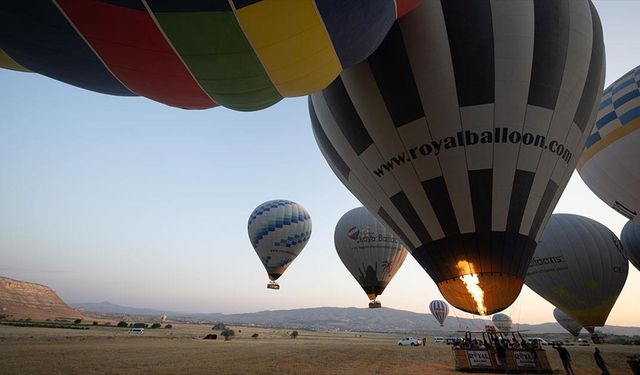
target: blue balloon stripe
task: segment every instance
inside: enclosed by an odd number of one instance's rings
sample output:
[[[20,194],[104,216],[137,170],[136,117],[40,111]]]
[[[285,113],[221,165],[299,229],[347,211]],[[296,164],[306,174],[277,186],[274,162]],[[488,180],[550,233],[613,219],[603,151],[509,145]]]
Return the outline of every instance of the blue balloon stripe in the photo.
[[[300,214],[302,215],[289,218],[290,224],[285,225],[282,219],[277,221],[268,223],[265,227],[261,228],[255,235],[252,240],[253,247],[257,246],[260,241],[267,235],[271,232],[284,227],[287,226],[306,222],[310,219],[309,215]]]
[[[290,247],[309,240],[311,234],[310,230],[302,233],[287,237],[286,239],[283,239],[274,243],[275,246],[281,246]]]

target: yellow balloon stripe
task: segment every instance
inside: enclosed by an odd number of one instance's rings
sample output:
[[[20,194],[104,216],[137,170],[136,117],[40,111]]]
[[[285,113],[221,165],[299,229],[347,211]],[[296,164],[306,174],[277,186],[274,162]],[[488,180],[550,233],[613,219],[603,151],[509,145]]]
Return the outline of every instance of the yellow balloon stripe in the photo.
[[[30,72],[31,71],[27,69],[22,66],[16,62],[1,49],[0,50],[0,67],[3,68],[13,70],[26,72]]]
[[[586,163],[595,155],[619,139],[632,132],[640,128],[640,117],[623,126],[616,129],[610,132],[599,141],[589,148],[584,151],[578,163],[577,168],[580,171]]]
[[[264,0],[236,10],[237,17],[246,36],[279,93],[285,97],[299,96],[323,89],[341,72],[342,68],[329,36],[312,0]]]

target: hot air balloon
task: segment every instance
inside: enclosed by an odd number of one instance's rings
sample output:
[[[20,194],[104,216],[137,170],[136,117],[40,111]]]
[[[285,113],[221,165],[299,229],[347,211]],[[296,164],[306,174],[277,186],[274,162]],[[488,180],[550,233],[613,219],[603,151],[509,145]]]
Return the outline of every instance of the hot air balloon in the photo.
[[[527,273],[526,284],[531,289],[564,312],[590,332],[594,334],[594,327],[604,325],[611,310],[626,281],[628,270],[628,261],[623,255],[619,239],[608,228],[594,220],[582,216],[569,214],[554,214],[545,228]]]
[[[577,339],[583,327],[573,319],[558,308],[554,308],[553,313],[554,317],[559,324],[572,335],[574,336],[574,339]]]
[[[492,322],[496,329],[501,332],[507,332],[511,331],[512,325],[512,320],[508,315],[501,313],[497,313],[499,314],[494,314],[492,317]]]
[[[360,201],[402,239],[416,259],[436,283],[445,299],[458,309],[477,314],[491,314],[509,306],[519,294],[537,240],[572,173],[593,122],[604,82],[604,49],[600,22],[594,6],[587,0],[529,1],[505,1],[429,0],[399,20],[376,51],[366,61],[346,69],[330,86],[309,98],[310,115],[316,141],[335,174]]]
[[[369,308],[375,308],[381,307],[380,302],[376,300],[377,296],[381,295],[404,261],[408,253],[403,243],[387,228],[381,223],[363,206],[349,211],[341,217],[336,226],[334,236],[334,241],[337,252],[342,262],[357,281],[370,299]]]
[[[434,317],[439,323],[442,328],[444,323],[448,315],[449,309],[448,305],[445,301],[439,300],[434,300],[430,302],[429,307],[431,313]]]
[[[630,221],[622,228],[621,239],[624,253],[628,260],[640,271],[640,224],[634,221]]]
[[[276,281],[284,272],[303,249],[311,236],[312,224],[309,214],[302,206],[294,202],[286,200],[272,200],[259,205],[252,213],[248,221],[248,230],[249,238],[255,250],[267,272],[270,281],[266,288],[276,289],[280,288]]]
[[[600,103],[597,120],[591,134],[586,143],[584,152],[577,166],[578,172],[586,184],[599,198],[618,212],[629,219],[636,221],[640,220],[637,215],[640,210],[640,169],[637,162],[640,158],[640,112],[640,66],[626,74],[607,88]]]
[[[395,19],[415,7],[419,0],[356,0],[348,1],[314,0],[285,1],[281,0],[229,1],[134,0],[122,1],[98,0],[59,0],[17,1],[0,1],[0,66],[16,70],[30,70],[73,85],[99,92],[122,96],[139,95],[173,106],[192,109],[208,108],[219,105],[238,110],[255,110],[267,107],[285,97],[306,95],[324,88],[346,67],[363,60],[379,45]]]
[[[160,323],[165,323],[167,319],[167,315],[162,315],[160,318]]]

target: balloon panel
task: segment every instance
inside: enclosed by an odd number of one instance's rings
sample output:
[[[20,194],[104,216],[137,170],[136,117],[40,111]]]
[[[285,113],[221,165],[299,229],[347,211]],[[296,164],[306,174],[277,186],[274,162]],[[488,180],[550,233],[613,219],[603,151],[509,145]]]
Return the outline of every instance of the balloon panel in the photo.
[[[345,266],[358,282],[368,296],[372,300],[381,295],[388,284],[402,265],[408,253],[405,247],[398,238],[363,207],[359,207],[351,210],[341,217],[335,228],[334,241],[338,255]]]
[[[394,20],[417,5],[420,0],[405,0],[397,2],[390,0],[356,0],[345,2],[326,0],[282,1],[278,0],[187,2],[175,0],[89,0],[83,1],[62,0],[30,2],[5,1],[0,3],[0,47],[11,59],[0,59],[0,66],[16,69],[10,62],[61,81],[94,91],[116,95],[141,95],[172,106],[191,109],[209,108],[219,104],[238,110],[255,110],[267,107],[279,101],[282,97],[306,95],[326,87],[342,69],[365,59],[381,42]]]
[[[623,244],[624,253],[628,260],[640,271],[640,224],[634,221],[630,221],[622,228],[621,238],[622,246]]]
[[[596,11],[588,1],[521,2],[463,1],[429,1],[399,20],[376,51],[365,62],[346,69],[336,81],[309,99],[311,121],[317,142],[335,174],[364,205],[398,235],[437,284],[446,300],[467,312],[489,314],[508,307],[519,294],[536,241],[570,177],[586,139],[604,83],[604,55],[601,26]]]
[[[607,204],[629,219],[638,221],[637,215],[640,210],[640,170],[637,162],[640,158],[640,130],[640,67],[636,67],[606,89],[599,107],[598,117],[591,134],[585,145],[585,150],[578,165],[578,170],[583,180],[595,194]]]
[[[625,283],[628,272],[628,262],[622,253],[622,247],[616,235],[603,225],[591,219],[577,215],[563,214],[554,214],[546,227],[527,272],[526,283],[531,289],[551,303],[565,312],[584,327],[603,326],[615,302]]]
[[[251,243],[264,266],[270,279],[274,281],[280,277],[302,250],[310,238],[312,227],[311,219],[307,211],[299,204],[286,200],[272,200],[262,204],[253,211],[248,222],[248,232]]]

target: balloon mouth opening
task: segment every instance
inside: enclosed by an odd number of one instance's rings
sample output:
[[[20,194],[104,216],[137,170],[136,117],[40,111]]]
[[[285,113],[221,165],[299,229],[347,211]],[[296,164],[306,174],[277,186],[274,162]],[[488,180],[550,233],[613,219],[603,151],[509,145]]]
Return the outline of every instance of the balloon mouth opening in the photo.
[[[377,294],[372,293],[368,293],[367,295],[370,301],[374,301],[376,299],[377,295]]]
[[[281,275],[282,274],[274,273],[269,273],[268,276],[269,280],[272,280],[270,281],[275,282]]]
[[[523,283],[522,279],[512,275],[493,273],[484,273],[466,272],[457,277],[439,282],[437,285],[445,299],[456,308],[474,314],[483,316],[492,314],[504,310],[514,302],[521,290]],[[472,267],[468,267],[467,270],[472,270]]]

